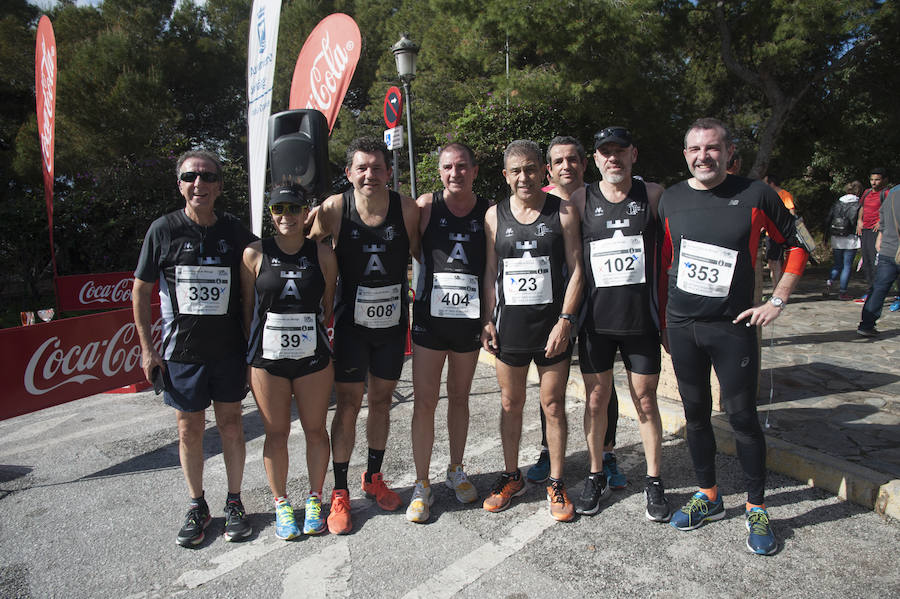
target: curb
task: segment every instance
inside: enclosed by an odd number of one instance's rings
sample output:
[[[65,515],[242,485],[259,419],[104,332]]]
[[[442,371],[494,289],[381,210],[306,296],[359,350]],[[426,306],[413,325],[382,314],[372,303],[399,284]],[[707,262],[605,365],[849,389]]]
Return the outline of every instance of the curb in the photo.
[[[900,479],[891,479],[886,475],[859,465],[766,435],[767,455],[766,465],[769,469],[806,483],[810,486],[828,491],[843,499],[873,510],[879,515],[900,521]],[[680,401],[659,396],[658,403],[664,433],[684,438],[686,423]],[[724,413],[714,411],[712,421],[716,437],[718,451],[732,456],[736,453],[733,432]],[[580,376],[570,376],[566,390],[566,395],[585,400],[585,391],[583,382]],[[637,415],[633,403],[629,401],[619,401],[619,414],[637,421]],[[479,354],[479,362],[495,367],[495,356],[482,350]],[[528,373],[529,382],[538,383],[537,369],[531,363]],[[630,392],[626,386],[616,384],[620,397],[630,397]]]

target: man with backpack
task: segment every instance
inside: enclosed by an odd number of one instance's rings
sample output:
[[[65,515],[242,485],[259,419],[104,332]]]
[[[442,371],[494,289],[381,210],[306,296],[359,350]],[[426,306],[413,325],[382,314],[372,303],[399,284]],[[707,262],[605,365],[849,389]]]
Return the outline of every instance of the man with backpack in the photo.
[[[839,279],[839,300],[849,300],[850,296],[847,292],[848,285],[856,252],[860,246],[860,239],[855,233],[860,205],[858,197],[863,185],[858,181],[854,181],[844,186],[844,194],[833,205],[826,220],[825,232],[830,236],[830,241],[833,252],[833,266],[823,294],[826,298],[830,294],[834,280]]]

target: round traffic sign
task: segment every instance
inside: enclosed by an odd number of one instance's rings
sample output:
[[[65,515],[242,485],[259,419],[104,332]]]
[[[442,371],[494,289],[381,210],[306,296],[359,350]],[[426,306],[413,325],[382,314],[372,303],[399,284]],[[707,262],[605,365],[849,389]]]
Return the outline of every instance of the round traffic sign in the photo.
[[[384,102],[384,120],[388,128],[393,128],[399,125],[402,113],[403,103],[401,91],[396,86],[392,86],[387,91]]]

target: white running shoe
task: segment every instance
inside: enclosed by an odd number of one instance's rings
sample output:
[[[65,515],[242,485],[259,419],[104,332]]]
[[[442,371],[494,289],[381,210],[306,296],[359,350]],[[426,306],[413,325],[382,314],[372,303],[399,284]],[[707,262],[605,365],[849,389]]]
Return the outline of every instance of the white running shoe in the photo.
[[[473,503],[478,497],[478,493],[474,486],[468,479],[461,464],[452,464],[448,466],[446,485],[455,492],[457,500],[461,503]]]
[[[425,486],[428,481],[416,481],[412,496],[406,512],[406,517],[408,521],[416,523],[424,523],[430,518],[430,508],[434,500],[430,486]]]

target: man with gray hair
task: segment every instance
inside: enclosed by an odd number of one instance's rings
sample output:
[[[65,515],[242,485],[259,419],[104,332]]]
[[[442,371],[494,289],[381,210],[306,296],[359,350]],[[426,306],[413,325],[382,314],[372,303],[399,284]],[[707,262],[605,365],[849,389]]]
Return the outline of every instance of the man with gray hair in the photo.
[[[512,497],[524,494],[525,488],[518,462],[527,374],[531,361],[536,364],[540,381],[540,399],[547,421],[547,433],[551,467],[547,494],[551,516],[560,522],[574,519],[574,510],[562,480],[567,438],[565,395],[577,311],[582,293],[582,266],[578,217],[570,203],[541,190],[544,169],[538,144],[528,140],[516,140],[508,145],[504,154],[504,176],[511,189],[511,197],[488,209],[485,217],[486,249],[485,282],[495,281],[495,285],[486,284],[482,316],[482,348],[496,356],[496,370],[501,392],[501,431],[505,469],[483,504],[485,510],[496,512],[508,508]]]

